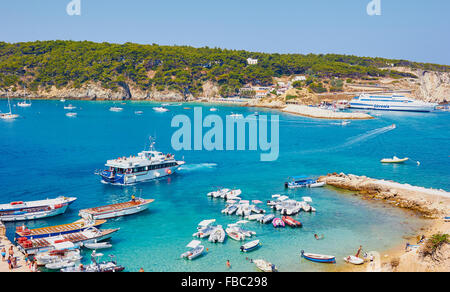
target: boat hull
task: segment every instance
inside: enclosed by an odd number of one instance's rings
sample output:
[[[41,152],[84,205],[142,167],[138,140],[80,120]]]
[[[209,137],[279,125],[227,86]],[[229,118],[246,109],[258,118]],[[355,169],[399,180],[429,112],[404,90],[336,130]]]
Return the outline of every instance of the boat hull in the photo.
[[[336,263],[336,260],[334,256],[329,256],[314,254],[308,253],[304,253],[302,250],[301,257],[302,257],[310,261],[320,263]]]
[[[107,219],[131,215],[142,212],[148,209],[150,204],[154,201],[152,200],[148,200],[148,202],[135,206],[118,210],[115,210],[107,211],[95,214],[82,210],[79,212],[79,216],[83,218],[89,217],[95,220],[103,219]]]
[[[178,170],[181,165],[170,167],[153,170],[146,171],[139,173],[116,175],[113,177],[105,175],[104,173],[100,174],[102,178],[102,183],[116,185],[134,185],[138,183],[142,183],[172,175]]]
[[[5,222],[24,221],[46,218],[63,214],[67,209],[69,205],[68,204],[60,208],[47,211],[33,212],[25,214],[19,215],[12,215],[0,216],[0,220]]]
[[[351,102],[350,104],[350,108],[355,109],[375,110],[392,111],[396,111],[419,112],[429,112],[434,111],[435,106],[429,105],[412,106],[404,105],[399,105],[386,103],[380,104],[367,103],[359,102]]]

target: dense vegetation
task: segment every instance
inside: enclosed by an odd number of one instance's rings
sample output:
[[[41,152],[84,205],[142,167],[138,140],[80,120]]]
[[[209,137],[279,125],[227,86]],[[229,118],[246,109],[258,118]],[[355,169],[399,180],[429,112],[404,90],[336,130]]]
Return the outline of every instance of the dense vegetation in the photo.
[[[330,54],[326,55],[272,54],[213,48],[196,48],[184,46],[139,45],[131,43],[119,44],[66,41],[39,41],[13,44],[0,42],[0,88],[12,88],[25,87],[34,91],[40,88],[71,86],[77,88],[88,82],[100,82],[103,87],[113,89],[132,83],[144,90],[155,89],[161,91],[165,89],[176,90],[184,94],[201,95],[203,82],[210,80],[219,84],[221,95],[232,95],[237,93],[242,85],[249,83],[256,85],[272,85],[272,77],[279,77],[284,75],[303,74],[317,78],[327,77],[354,78],[387,76],[398,77],[414,77],[409,74],[380,68],[391,66],[406,66],[428,70],[443,71],[450,71],[450,66],[418,63],[401,60],[394,60]],[[249,66],[245,60],[250,57],[258,59],[258,64]],[[322,85],[314,84],[316,90],[321,91]]]

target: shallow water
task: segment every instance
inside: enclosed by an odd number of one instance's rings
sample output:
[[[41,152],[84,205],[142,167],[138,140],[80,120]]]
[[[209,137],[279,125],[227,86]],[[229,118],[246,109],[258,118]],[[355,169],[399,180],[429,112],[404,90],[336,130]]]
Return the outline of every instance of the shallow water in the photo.
[[[334,125],[333,121],[304,118],[271,110],[213,105],[220,110],[214,113],[223,117],[232,112],[247,115],[257,111],[261,114],[280,114],[280,155],[278,160],[271,162],[260,162],[259,151],[173,151],[170,145],[170,139],[175,129],[170,127],[171,118],[177,114],[193,115],[194,104],[184,105],[192,109],[171,106],[169,112],[159,114],[151,109],[158,103],[144,102],[127,102],[124,112],[108,112],[112,102],[71,101],[77,108],[78,118],[66,118],[61,101],[37,101],[29,108],[12,107],[22,117],[12,122],[0,121],[0,183],[2,190],[0,197],[2,203],[18,200],[32,200],[61,195],[69,195],[79,197],[65,215],[27,223],[30,228],[66,223],[79,219],[77,215],[79,209],[129,200],[132,194],[156,200],[147,211],[133,216],[110,220],[104,227],[121,227],[112,240],[114,247],[103,253],[116,255],[119,262],[129,271],[137,271],[141,266],[147,271],[227,271],[226,260],[230,260],[233,271],[255,271],[255,267],[244,258],[264,258],[276,264],[281,271],[321,270],[324,266],[300,260],[300,250],[335,255],[338,260],[349,254],[354,254],[361,243],[366,251],[388,249],[404,241],[401,237],[412,235],[424,223],[411,214],[379,203],[364,201],[347,192],[338,191],[333,188],[308,189],[285,191],[283,183],[289,175],[320,175],[332,172],[343,172],[450,190],[450,132],[449,128],[450,116],[446,113],[395,113],[379,112],[383,115],[374,120],[353,121],[347,126]],[[272,194],[284,193],[296,198],[310,195],[317,210],[316,214],[302,213],[294,218],[304,223],[301,229],[279,229],[253,222],[246,227],[255,231],[262,244],[261,248],[248,254],[239,253],[240,243],[227,239],[224,245],[204,242],[209,251],[205,256],[191,262],[179,259],[201,219],[215,218],[222,225],[238,221],[238,217],[221,215],[224,201],[207,198],[206,194],[217,186],[242,188],[244,199],[268,200]],[[133,155],[147,147],[149,135],[157,138],[157,150],[174,153],[188,162],[179,173],[168,178],[128,187],[103,185],[93,171],[102,168],[107,159],[128,155]],[[393,156],[410,157],[412,161],[402,165],[382,165],[379,159]],[[9,238],[13,237],[14,224],[7,224]],[[325,239],[318,241],[313,238],[314,233],[325,235]],[[0,100],[0,109],[6,111],[6,100]],[[202,105],[204,117],[212,105]],[[398,129],[388,131],[386,127],[395,123]],[[145,113],[139,117],[133,113],[140,109]]]

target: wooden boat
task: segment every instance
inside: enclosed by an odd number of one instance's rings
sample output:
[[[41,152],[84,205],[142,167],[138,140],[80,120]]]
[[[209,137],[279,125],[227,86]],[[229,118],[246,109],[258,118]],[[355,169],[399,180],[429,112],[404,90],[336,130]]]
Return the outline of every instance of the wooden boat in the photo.
[[[105,220],[99,220],[91,221],[84,219],[79,220],[72,223],[54,226],[32,229],[28,229],[25,225],[16,228],[15,238],[19,239],[24,237],[29,239],[30,238],[37,239],[73,233],[82,231],[87,229],[91,227],[99,227],[107,221]]]
[[[292,227],[302,227],[302,223],[300,223],[300,222],[296,220],[291,217],[287,216],[283,216],[282,218],[283,222],[284,222],[288,225]]]
[[[83,218],[96,219],[106,219],[118,217],[128,215],[135,214],[143,211],[148,208],[150,203],[154,201],[153,199],[145,199],[137,198],[127,202],[114,204],[98,207],[81,210],[78,215]]]
[[[90,227],[90,228],[83,231],[49,237],[43,238],[38,238],[28,239],[24,237],[19,239],[17,242],[17,246],[19,250],[23,253],[28,253],[29,255],[33,255],[40,252],[50,251],[55,249],[55,245],[68,241],[72,243],[77,247],[87,243],[93,243],[105,240],[111,238],[112,234],[118,231],[120,229],[108,229],[100,230],[94,227]]]
[[[277,267],[271,263],[267,261],[260,259],[255,259],[257,260],[253,260],[253,262],[259,270],[260,270],[264,272],[277,272]]]
[[[392,158],[386,158],[381,160],[381,163],[403,163],[409,160],[409,158],[403,158],[401,159],[395,156]]]
[[[249,242],[241,246],[240,249],[243,252],[248,252],[256,249],[260,247],[261,246],[260,241],[261,240],[255,240],[250,242]]]
[[[335,256],[323,255],[319,254],[307,253],[302,250],[301,253],[301,257],[314,262],[323,263],[336,263]]]
[[[364,264],[364,260],[363,259],[350,255],[352,256],[349,256],[345,258],[344,259],[345,262],[356,265],[360,265]]]
[[[49,217],[59,215],[64,213],[70,204],[74,202],[78,198],[70,197],[56,197],[58,198],[50,199],[24,202],[22,201],[18,201],[0,205],[0,220],[5,222],[10,221],[20,221],[31,220]]]

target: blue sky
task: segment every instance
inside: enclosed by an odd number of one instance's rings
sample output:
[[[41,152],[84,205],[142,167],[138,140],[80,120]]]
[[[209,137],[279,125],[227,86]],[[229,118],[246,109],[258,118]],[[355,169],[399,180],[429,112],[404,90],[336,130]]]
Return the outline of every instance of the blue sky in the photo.
[[[366,12],[366,6],[372,0],[280,0],[276,1],[258,0],[228,0],[224,1],[210,0],[81,0],[81,16],[69,16],[66,12],[66,7],[70,0],[0,0],[0,41],[15,42],[21,41],[61,39],[103,41],[121,43],[126,42],[189,45],[197,47],[205,46],[268,52],[291,53],[333,53],[352,54],[362,56],[375,56],[445,64],[450,65],[450,0],[381,0],[382,16],[369,16]]]

